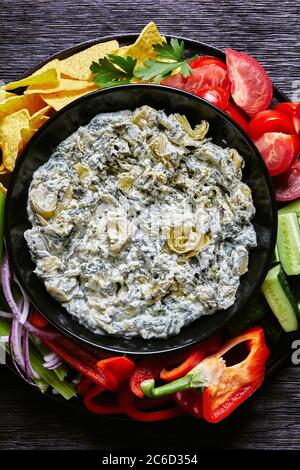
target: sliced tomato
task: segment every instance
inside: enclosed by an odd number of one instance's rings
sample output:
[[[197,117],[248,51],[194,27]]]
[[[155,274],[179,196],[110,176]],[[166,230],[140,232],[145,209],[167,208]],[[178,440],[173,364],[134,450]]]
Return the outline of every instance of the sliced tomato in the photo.
[[[274,178],[273,181],[274,186],[276,195],[276,200],[280,202],[286,202],[294,200],[300,198],[300,162],[298,159],[292,166],[289,170],[281,175]]]
[[[248,119],[249,119],[245,113],[233,103],[229,103],[225,110],[226,113],[246,132],[248,132]]]
[[[227,107],[229,99],[229,92],[223,88],[221,87],[207,87],[202,89],[197,92],[197,95],[213,104],[219,108],[223,110]]]
[[[194,59],[189,62],[189,66],[193,69],[195,69],[203,66],[212,64],[217,65],[221,67],[225,70],[227,70],[227,67],[225,63],[221,60],[215,57],[211,56],[201,56]]]
[[[251,120],[249,124],[249,136],[253,139],[259,138],[262,134],[272,132],[281,132],[287,134],[296,134],[293,122],[287,115],[279,111],[271,109],[262,111],[255,115]]]
[[[231,82],[231,92],[234,102],[248,114],[252,116],[261,111],[267,109],[272,99],[273,88],[271,79],[268,76],[265,70],[260,63],[247,54],[230,49],[225,49],[228,74]]]
[[[286,134],[274,132],[266,133],[257,139],[254,139],[254,142],[261,154],[265,162],[271,176],[274,176],[284,172],[289,168],[297,156],[299,149],[299,142],[297,136],[293,136]]]
[[[176,88],[180,88],[195,94],[200,90],[207,87],[221,87],[230,93],[230,83],[227,71],[223,68],[216,64],[208,64],[193,70],[193,71],[186,79],[180,74],[178,74],[168,77],[160,82],[162,85],[171,86]]]
[[[300,135],[300,103],[294,102],[286,102],[282,103],[278,103],[275,107],[274,109],[279,111],[285,114],[291,118],[292,120],[297,134]]]

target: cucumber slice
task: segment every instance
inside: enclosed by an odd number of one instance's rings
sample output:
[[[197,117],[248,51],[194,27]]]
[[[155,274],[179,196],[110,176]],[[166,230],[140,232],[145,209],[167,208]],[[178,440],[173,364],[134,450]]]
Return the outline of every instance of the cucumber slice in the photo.
[[[296,275],[300,274],[300,230],[296,214],[294,213],[287,213],[285,214],[279,214],[278,221],[278,230],[277,243],[280,261],[285,272],[289,275]]]
[[[288,285],[287,279],[280,265],[278,265],[270,269],[262,286],[262,290],[269,305],[285,332],[290,332],[298,329],[298,318],[297,320],[298,312],[297,305]]]
[[[298,217],[299,215],[300,217],[300,199],[298,199],[281,208],[278,212],[280,214],[292,213],[296,213]]]
[[[275,264],[280,262],[279,253],[277,244],[276,243],[274,252],[272,262],[273,263]]]

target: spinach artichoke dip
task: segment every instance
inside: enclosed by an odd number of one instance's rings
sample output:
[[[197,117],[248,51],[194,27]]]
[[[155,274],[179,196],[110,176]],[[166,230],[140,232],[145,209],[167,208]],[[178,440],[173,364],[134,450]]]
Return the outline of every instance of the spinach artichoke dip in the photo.
[[[185,117],[175,114],[169,116],[163,111],[144,106],[133,111],[123,111],[97,115],[86,127],[81,127],[56,148],[48,161],[35,172],[29,189],[28,213],[32,228],[24,233],[36,267],[35,272],[43,281],[48,292],[85,326],[96,333],[126,337],[163,338],[178,334],[182,328],[200,317],[229,307],[234,303],[241,276],[248,270],[248,252],[256,243],[256,234],[251,221],[255,212],[249,187],[242,180],[243,159],[236,150],[217,146],[205,137],[209,125],[204,120],[193,129]]]

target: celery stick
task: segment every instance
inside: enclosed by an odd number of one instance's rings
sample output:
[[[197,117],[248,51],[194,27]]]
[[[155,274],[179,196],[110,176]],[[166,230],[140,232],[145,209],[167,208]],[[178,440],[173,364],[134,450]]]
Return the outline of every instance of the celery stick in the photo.
[[[30,346],[30,358],[31,364],[35,372],[39,375],[41,380],[46,384],[50,385],[60,394],[66,399],[68,400],[76,395],[76,390],[71,384],[66,381],[61,381],[54,372],[54,371],[46,369],[43,365],[43,358],[31,341]],[[6,320],[0,317],[0,336],[8,336],[10,329],[10,323]]]

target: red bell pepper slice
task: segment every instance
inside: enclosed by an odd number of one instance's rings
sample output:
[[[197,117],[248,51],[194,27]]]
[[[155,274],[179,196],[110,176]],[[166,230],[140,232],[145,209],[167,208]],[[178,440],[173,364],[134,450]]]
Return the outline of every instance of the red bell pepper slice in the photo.
[[[186,390],[175,393],[173,396],[175,403],[185,411],[193,416],[198,419],[203,419],[203,400],[202,393],[197,390]]]
[[[111,399],[116,403],[106,403],[103,399],[103,395],[102,395],[105,390],[106,389],[96,384],[96,386],[94,386],[85,393],[83,401],[87,409],[95,414],[121,414],[121,409],[117,402],[117,394],[111,394]]]
[[[160,373],[160,379],[167,381],[172,381],[177,379],[183,376],[199,363],[207,354],[215,352],[219,350],[220,346],[220,336],[215,336],[210,338],[195,348],[191,349],[185,360],[178,366],[169,371],[164,368]]]
[[[142,359],[136,367],[132,374],[130,378],[130,387],[133,394],[142,399],[144,395],[139,385],[144,381],[150,379],[154,379],[158,378],[161,370],[161,360],[150,358],[145,358],[147,359]]]
[[[196,389],[203,389],[203,415],[206,420],[213,423],[218,422],[226,417],[254,392],[263,382],[265,371],[265,366],[269,356],[269,351],[265,342],[263,329],[259,326],[248,330],[244,333],[226,343],[223,348],[213,355],[209,356],[203,360],[183,377],[159,387],[155,388],[155,383],[153,379],[145,381],[141,385],[143,393],[147,396],[155,398],[187,390]],[[227,366],[223,356],[229,351],[241,343],[246,343],[248,353],[246,358],[236,364]]]
[[[147,422],[160,421],[170,419],[184,414],[184,411],[180,408],[176,406],[172,406],[171,408],[154,411],[147,411],[147,412],[139,410],[135,404],[135,400],[138,400],[131,390],[128,384],[124,384],[121,389],[118,396],[118,401],[122,412],[126,414],[133,419],[138,421]]]
[[[48,320],[38,311],[36,310],[31,314],[30,319],[30,323],[35,327],[41,329],[45,328],[49,324]]]
[[[114,357],[106,359],[101,360],[97,362],[97,367],[103,371],[106,376],[110,378],[111,382],[115,381],[115,387],[116,387],[123,382],[129,378],[132,373],[134,369],[134,362],[127,358],[123,356],[121,357]]]
[[[82,396],[86,394],[87,392],[94,384],[90,379],[85,376],[83,376],[80,380],[77,387],[78,394]]]

